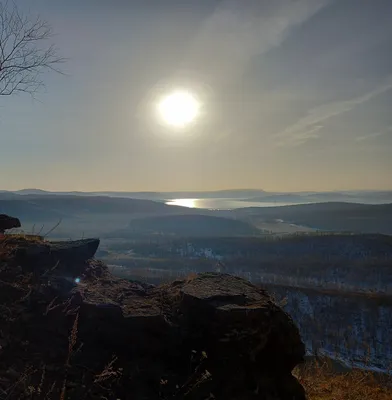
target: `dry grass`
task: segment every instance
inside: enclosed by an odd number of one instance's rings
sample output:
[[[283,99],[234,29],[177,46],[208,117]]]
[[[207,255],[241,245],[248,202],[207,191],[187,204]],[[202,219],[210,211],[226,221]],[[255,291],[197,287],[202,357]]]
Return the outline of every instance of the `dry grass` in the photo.
[[[5,241],[5,242],[9,241],[18,240],[22,240],[30,242],[40,242],[44,241],[44,237],[36,234],[15,233],[9,233],[4,235],[2,239],[0,237],[0,241]]]
[[[331,362],[323,360],[306,363],[306,365],[296,369],[294,373],[304,387],[309,400],[392,400],[392,377],[358,369],[349,370],[343,373],[339,373],[334,370]]]
[[[7,261],[10,257],[12,250],[18,247],[18,245],[25,243],[41,243],[45,241],[43,237],[38,235],[18,234],[8,234],[4,235],[0,235],[0,261]]]
[[[191,282],[192,281],[198,277],[198,274],[196,273],[191,273],[187,275],[184,279],[186,282],[187,283]]]

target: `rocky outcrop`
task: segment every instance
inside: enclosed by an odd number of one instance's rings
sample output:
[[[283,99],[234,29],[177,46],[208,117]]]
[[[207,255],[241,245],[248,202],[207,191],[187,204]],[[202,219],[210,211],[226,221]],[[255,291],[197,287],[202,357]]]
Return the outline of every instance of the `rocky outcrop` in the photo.
[[[15,246],[14,254],[17,261],[27,267],[31,267],[36,272],[42,272],[43,269],[54,267],[56,264],[56,272],[61,271],[70,275],[76,276],[83,271],[85,261],[93,258],[98,248],[100,243],[99,239],[86,239],[74,241],[51,242],[45,241],[35,241],[37,242],[26,241],[22,238],[12,239],[12,236],[8,241],[10,244]]]
[[[8,290],[8,295],[0,298],[0,302],[7,302],[7,313],[2,314],[0,337],[0,392],[4,391],[9,398],[27,399],[26,389],[40,387],[41,394],[50,390],[58,396],[65,389],[67,399],[95,398],[120,399],[215,399],[236,400],[259,399],[282,400],[305,400],[305,395],[302,387],[290,372],[304,358],[304,348],[298,330],[289,316],[271,300],[267,292],[240,278],[218,273],[203,274],[158,287],[114,278],[102,262],[82,258],[91,254],[97,243],[85,241],[77,243],[60,244],[36,243],[50,248],[51,262],[57,257],[62,266],[60,270],[40,269],[41,274],[31,274],[34,265],[38,268],[39,254],[43,254],[44,265],[49,253],[32,251],[26,243],[23,255],[9,260],[0,270],[1,294]],[[21,388],[14,385],[28,366],[34,371]],[[78,276],[77,283],[69,277]]]
[[[22,227],[21,226],[21,224],[18,218],[11,217],[7,215],[3,214],[0,214],[0,234],[2,234],[6,231],[5,230],[16,228]]]

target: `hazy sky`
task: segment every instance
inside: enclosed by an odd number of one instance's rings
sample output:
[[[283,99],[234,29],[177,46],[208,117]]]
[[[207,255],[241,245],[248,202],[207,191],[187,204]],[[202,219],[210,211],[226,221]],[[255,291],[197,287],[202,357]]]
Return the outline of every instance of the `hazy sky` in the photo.
[[[200,190],[231,188],[258,188],[277,191],[353,189],[392,189],[392,0],[110,0],[14,0],[24,12],[38,13],[51,23],[57,35],[54,39],[62,54],[70,60],[62,67],[67,76],[51,74],[46,78],[47,90],[37,95],[39,102],[23,95],[0,99],[0,189],[39,188],[51,190],[117,190],[121,191]],[[154,101],[165,91],[184,86],[194,91],[203,104],[202,114],[194,127],[180,131],[160,125],[155,114]]]

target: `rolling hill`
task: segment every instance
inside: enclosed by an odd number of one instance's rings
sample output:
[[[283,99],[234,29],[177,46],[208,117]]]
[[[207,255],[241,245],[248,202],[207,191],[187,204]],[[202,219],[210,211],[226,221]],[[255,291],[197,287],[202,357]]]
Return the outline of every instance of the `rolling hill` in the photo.
[[[147,200],[98,196],[54,195],[21,195],[0,193],[0,213],[16,216],[20,219],[24,232],[31,232],[44,225],[46,231],[61,222],[51,237],[76,238],[86,235],[100,236],[109,231],[126,228],[132,219],[150,216],[184,214],[191,213],[195,214],[194,210],[182,207],[170,206],[163,203]],[[200,210],[201,215],[204,210]]]
[[[276,221],[280,220],[298,225],[306,226],[325,231],[345,231],[361,233],[375,233],[392,234],[392,204],[369,205],[365,204],[337,202],[306,204],[276,207],[259,207],[238,209],[233,211],[234,215],[247,221],[259,222],[262,221]]]
[[[61,195],[8,195],[6,196],[0,196],[0,212],[12,215],[18,215],[22,219],[29,220],[37,218],[43,218],[74,217],[89,214],[127,214],[131,215],[138,214],[167,213],[172,214],[178,212],[184,213],[184,208],[169,206],[163,203],[146,200],[119,198],[115,198],[100,196],[83,196]]]
[[[157,233],[165,235],[174,235],[182,237],[215,237],[246,236],[251,236],[260,234],[259,230],[249,223],[228,218],[204,215],[173,215],[171,216],[158,216],[141,218],[132,220],[128,228],[111,232],[105,235],[106,238],[111,237],[123,237],[132,236],[136,234],[152,234]]]

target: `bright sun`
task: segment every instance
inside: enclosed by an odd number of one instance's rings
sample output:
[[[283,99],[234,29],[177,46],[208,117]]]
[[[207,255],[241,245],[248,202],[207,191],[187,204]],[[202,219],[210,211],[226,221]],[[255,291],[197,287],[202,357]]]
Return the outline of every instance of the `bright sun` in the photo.
[[[199,113],[200,105],[196,98],[189,92],[185,91],[176,91],[164,97],[158,104],[158,110],[165,123],[177,127],[184,127],[192,123],[197,117]]]

